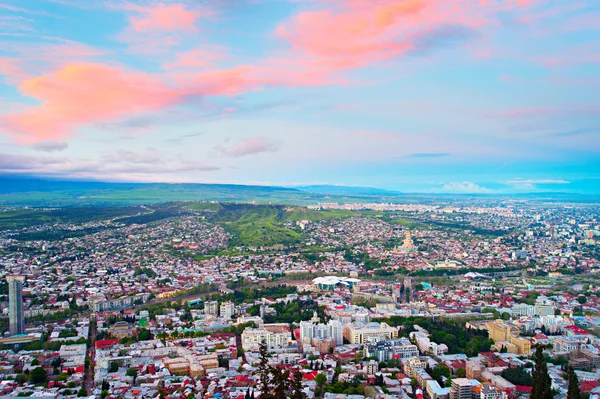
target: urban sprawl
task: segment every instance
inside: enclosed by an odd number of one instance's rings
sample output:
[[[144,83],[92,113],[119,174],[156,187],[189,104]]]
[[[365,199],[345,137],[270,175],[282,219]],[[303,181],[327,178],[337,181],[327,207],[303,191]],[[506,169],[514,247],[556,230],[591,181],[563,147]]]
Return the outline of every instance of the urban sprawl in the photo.
[[[167,207],[128,207],[126,215],[116,215],[47,222],[3,224],[0,230],[0,306],[0,381],[3,397],[66,398],[82,397],[139,399],[144,398],[263,399],[286,398],[365,399],[425,399],[600,398],[600,293],[599,208],[592,204],[567,204],[518,201],[467,201],[463,204],[350,204],[324,203],[306,208],[263,205],[239,205],[211,203],[171,204]],[[0,207],[0,222],[27,212],[54,214],[54,209],[27,210]],[[96,208],[78,211],[94,214]]]

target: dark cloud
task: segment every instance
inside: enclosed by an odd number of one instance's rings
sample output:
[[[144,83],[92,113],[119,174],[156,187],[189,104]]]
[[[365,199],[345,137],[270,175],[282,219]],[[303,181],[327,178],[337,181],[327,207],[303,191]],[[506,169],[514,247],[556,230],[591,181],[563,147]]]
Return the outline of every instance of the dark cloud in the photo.
[[[47,152],[58,152],[63,151],[68,148],[68,143],[64,142],[47,141],[34,144],[33,147],[36,151]]]

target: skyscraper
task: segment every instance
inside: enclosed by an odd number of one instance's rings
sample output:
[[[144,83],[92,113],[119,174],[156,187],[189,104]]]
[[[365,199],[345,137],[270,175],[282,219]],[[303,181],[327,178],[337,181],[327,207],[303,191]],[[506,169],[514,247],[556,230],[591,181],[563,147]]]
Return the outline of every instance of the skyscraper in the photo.
[[[22,288],[25,277],[21,275],[8,275],[7,280],[9,287],[9,328],[11,336],[22,334],[25,332],[24,324],[23,301]]]

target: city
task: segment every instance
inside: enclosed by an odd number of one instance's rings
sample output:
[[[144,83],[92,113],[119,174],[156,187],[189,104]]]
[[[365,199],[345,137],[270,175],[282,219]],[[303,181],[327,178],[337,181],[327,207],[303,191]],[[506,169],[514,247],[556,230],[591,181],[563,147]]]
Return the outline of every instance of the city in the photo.
[[[535,348],[542,348],[554,397],[568,394],[567,371],[573,370],[582,393],[600,396],[600,288],[597,275],[600,271],[598,208],[587,204],[562,206],[528,203],[508,206],[459,204],[452,207],[411,205],[319,205],[308,207],[214,203],[171,204],[115,209],[102,220],[20,226],[22,210],[4,208],[5,223],[0,238],[0,262],[4,267],[1,352],[5,395],[47,397],[90,396],[106,398],[175,397],[231,398],[263,396],[262,363],[288,374],[288,389],[298,374],[297,393],[308,398],[464,398],[499,399],[531,396]],[[248,220],[257,225],[267,220],[272,223],[248,239],[236,227]],[[81,218],[82,209],[73,209],[61,218]],[[30,212],[55,212],[49,209]]]
[[[0,399],[594,399],[600,397],[600,0],[0,0]]]

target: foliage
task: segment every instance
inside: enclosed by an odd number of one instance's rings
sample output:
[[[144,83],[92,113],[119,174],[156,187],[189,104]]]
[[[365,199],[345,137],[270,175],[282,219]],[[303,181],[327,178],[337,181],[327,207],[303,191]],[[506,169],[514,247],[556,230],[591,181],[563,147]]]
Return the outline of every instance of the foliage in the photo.
[[[532,386],[532,377],[530,373],[523,367],[519,366],[519,367],[510,368],[506,368],[502,373],[502,377],[512,383],[516,385],[527,386]]]
[[[44,384],[47,380],[47,374],[44,368],[42,367],[37,367],[30,371],[29,376],[29,382],[36,385]]]
[[[456,325],[446,321],[437,320],[433,321],[427,318],[410,316],[411,317],[393,316],[388,319],[379,320],[396,327],[404,326],[402,332],[406,337],[412,331],[414,325],[418,325],[429,331],[431,340],[437,343],[443,343],[448,346],[450,354],[460,353],[464,353],[468,356],[475,356],[479,353],[489,351],[494,342],[487,337],[487,332],[456,327]]]
[[[311,318],[316,310],[318,316],[322,321],[326,321],[325,309],[323,307],[319,307],[315,301],[310,300],[308,301],[295,301],[288,304],[279,303],[269,306],[277,310],[277,316],[271,315],[265,315],[264,319],[265,323],[298,323],[303,320],[307,320]],[[251,315],[255,316],[259,315],[260,309],[260,305],[256,304],[248,308],[247,312]]]
[[[532,388],[530,399],[552,399],[553,397],[551,390],[551,380],[549,375],[545,358],[543,352],[543,347],[538,345],[534,356],[535,362],[532,374]]]
[[[568,380],[568,386],[567,399],[581,399],[581,393],[579,385],[579,381],[577,376],[573,368],[569,367],[567,372]]]

